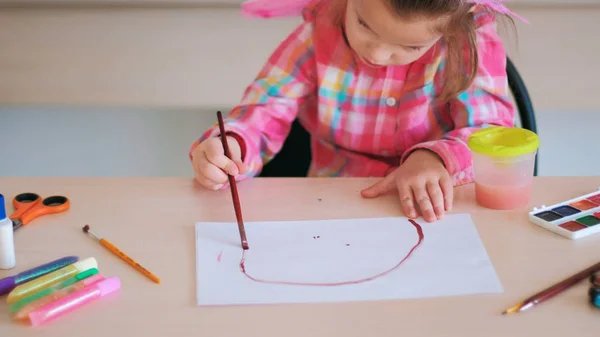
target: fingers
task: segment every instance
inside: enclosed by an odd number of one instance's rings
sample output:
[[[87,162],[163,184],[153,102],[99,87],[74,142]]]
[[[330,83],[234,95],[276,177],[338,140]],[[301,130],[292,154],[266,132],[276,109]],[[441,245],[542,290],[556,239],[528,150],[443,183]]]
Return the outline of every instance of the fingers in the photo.
[[[218,190],[222,188],[225,184],[220,184],[213,181],[209,179],[202,174],[197,171],[199,170],[195,170],[195,179],[203,186],[208,189],[214,190]]]
[[[449,176],[445,176],[440,179],[440,180],[439,184],[444,197],[444,206],[446,211],[450,211],[452,209],[453,205],[453,184],[450,177]]]
[[[196,180],[203,186],[212,190],[218,190],[224,188],[228,183],[229,178],[228,174],[235,176],[249,172],[250,167],[239,160],[231,160],[225,155],[220,139],[214,138],[207,140],[196,149],[193,154],[193,167]]]
[[[429,195],[430,204],[432,205],[434,214],[437,219],[442,219],[446,210],[445,206],[444,195],[439,182],[433,181],[429,181],[426,185],[428,195]]]
[[[397,186],[402,208],[405,215],[409,218],[416,218],[417,214],[414,201],[413,191],[410,184],[399,182]]]
[[[217,184],[225,184],[228,180],[228,175],[220,168],[214,164],[206,157],[206,159],[198,163],[198,168],[201,174],[213,182]],[[232,163],[231,165],[236,165]]]
[[[452,193],[453,187],[451,181],[441,179],[439,182],[434,180],[422,181],[409,183],[399,182],[397,187],[403,211],[408,218],[416,218],[419,212],[425,221],[430,222],[442,219],[447,211],[449,211],[452,204]]]
[[[412,187],[415,200],[415,202],[418,206],[425,221],[430,222],[437,220],[437,217],[432,204],[432,200],[430,198],[427,187],[427,183],[423,182]]]
[[[394,189],[395,187],[395,175],[391,174],[380,180],[378,182],[367,188],[361,191],[361,195],[366,198],[374,198],[384,194]]]
[[[249,172],[250,168],[250,167],[241,161],[239,160],[234,160],[234,162],[238,168],[239,172],[239,174],[245,174]]]
[[[214,141],[206,146],[205,154],[206,158],[210,163],[228,173],[234,176],[238,175],[239,173],[238,167],[233,160],[229,159],[225,154],[222,146]]]

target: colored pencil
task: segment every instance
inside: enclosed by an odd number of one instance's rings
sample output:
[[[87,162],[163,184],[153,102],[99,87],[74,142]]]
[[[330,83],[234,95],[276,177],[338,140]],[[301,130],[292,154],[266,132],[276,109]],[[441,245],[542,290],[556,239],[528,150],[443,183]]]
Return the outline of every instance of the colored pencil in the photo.
[[[234,206],[235,213],[238,225],[242,247],[245,250],[249,249],[249,246],[247,240],[243,221],[241,207],[235,179],[232,175],[228,174],[228,178]],[[224,149],[225,154],[229,159],[233,159],[232,158],[228,145],[225,132],[223,119],[221,111],[217,111],[217,115],[220,132],[221,139]]]
[[[599,262],[547,288],[535,294],[503,312],[503,314],[518,313],[529,309],[548,300],[553,297],[565,291],[579,282],[589,277],[596,272],[600,271],[600,262]]]

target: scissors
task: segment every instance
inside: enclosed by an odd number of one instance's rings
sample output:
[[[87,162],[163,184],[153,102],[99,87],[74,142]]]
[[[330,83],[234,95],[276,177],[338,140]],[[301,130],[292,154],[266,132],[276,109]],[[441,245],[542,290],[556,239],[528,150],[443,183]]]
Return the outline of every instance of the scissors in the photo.
[[[9,217],[13,222],[13,231],[29,223],[36,218],[43,215],[52,214],[63,212],[70,208],[70,201],[67,197],[61,196],[52,196],[42,199],[38,194],[32,193],[22,193],[13,198],[13,206],[15,207],[15,211]]]

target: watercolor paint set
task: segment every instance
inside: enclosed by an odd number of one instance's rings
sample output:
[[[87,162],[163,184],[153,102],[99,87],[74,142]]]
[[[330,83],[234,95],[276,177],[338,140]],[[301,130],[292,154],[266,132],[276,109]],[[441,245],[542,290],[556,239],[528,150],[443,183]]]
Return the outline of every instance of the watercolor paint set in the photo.
[[[575,198],[556,204],[547,207],[543,205],[539,208],[534,208],[529,214],[529,218],[531,222],[542,227],[569,239],[577,239],[591,235],[600,232],[600,188],[598,191]]]

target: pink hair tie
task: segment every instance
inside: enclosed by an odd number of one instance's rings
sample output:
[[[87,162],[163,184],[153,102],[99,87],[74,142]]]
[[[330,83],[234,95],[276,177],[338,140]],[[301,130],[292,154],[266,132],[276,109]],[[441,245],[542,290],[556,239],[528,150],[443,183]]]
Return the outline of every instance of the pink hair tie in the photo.
[[[490,9],[500,13],[508,15],[513,16],[526,23],[530,23],[526,19],[513,12],[506,7],[503,3],[505,1],[501,0],[470,0],[468,1],[477,5],[488,7]]]
[[[247,17],[252,17],[267,18],[274,17],[297,16],[301,14],[303,9],[312,3],[315,0],[249,0],[242,3],[242,14]],[[467,0],[468,2],[487,7],[497,12],[513,16],[527,23],[529,22],[522,17],[511,11],[503,5],[503,0]]]
[[[268,18],[273,17],[296,16],[300,15],[303,9],[309,5],[314,0],[251,0],[243,2],[241,6],[243,15],[247,17],[253,17]]]

